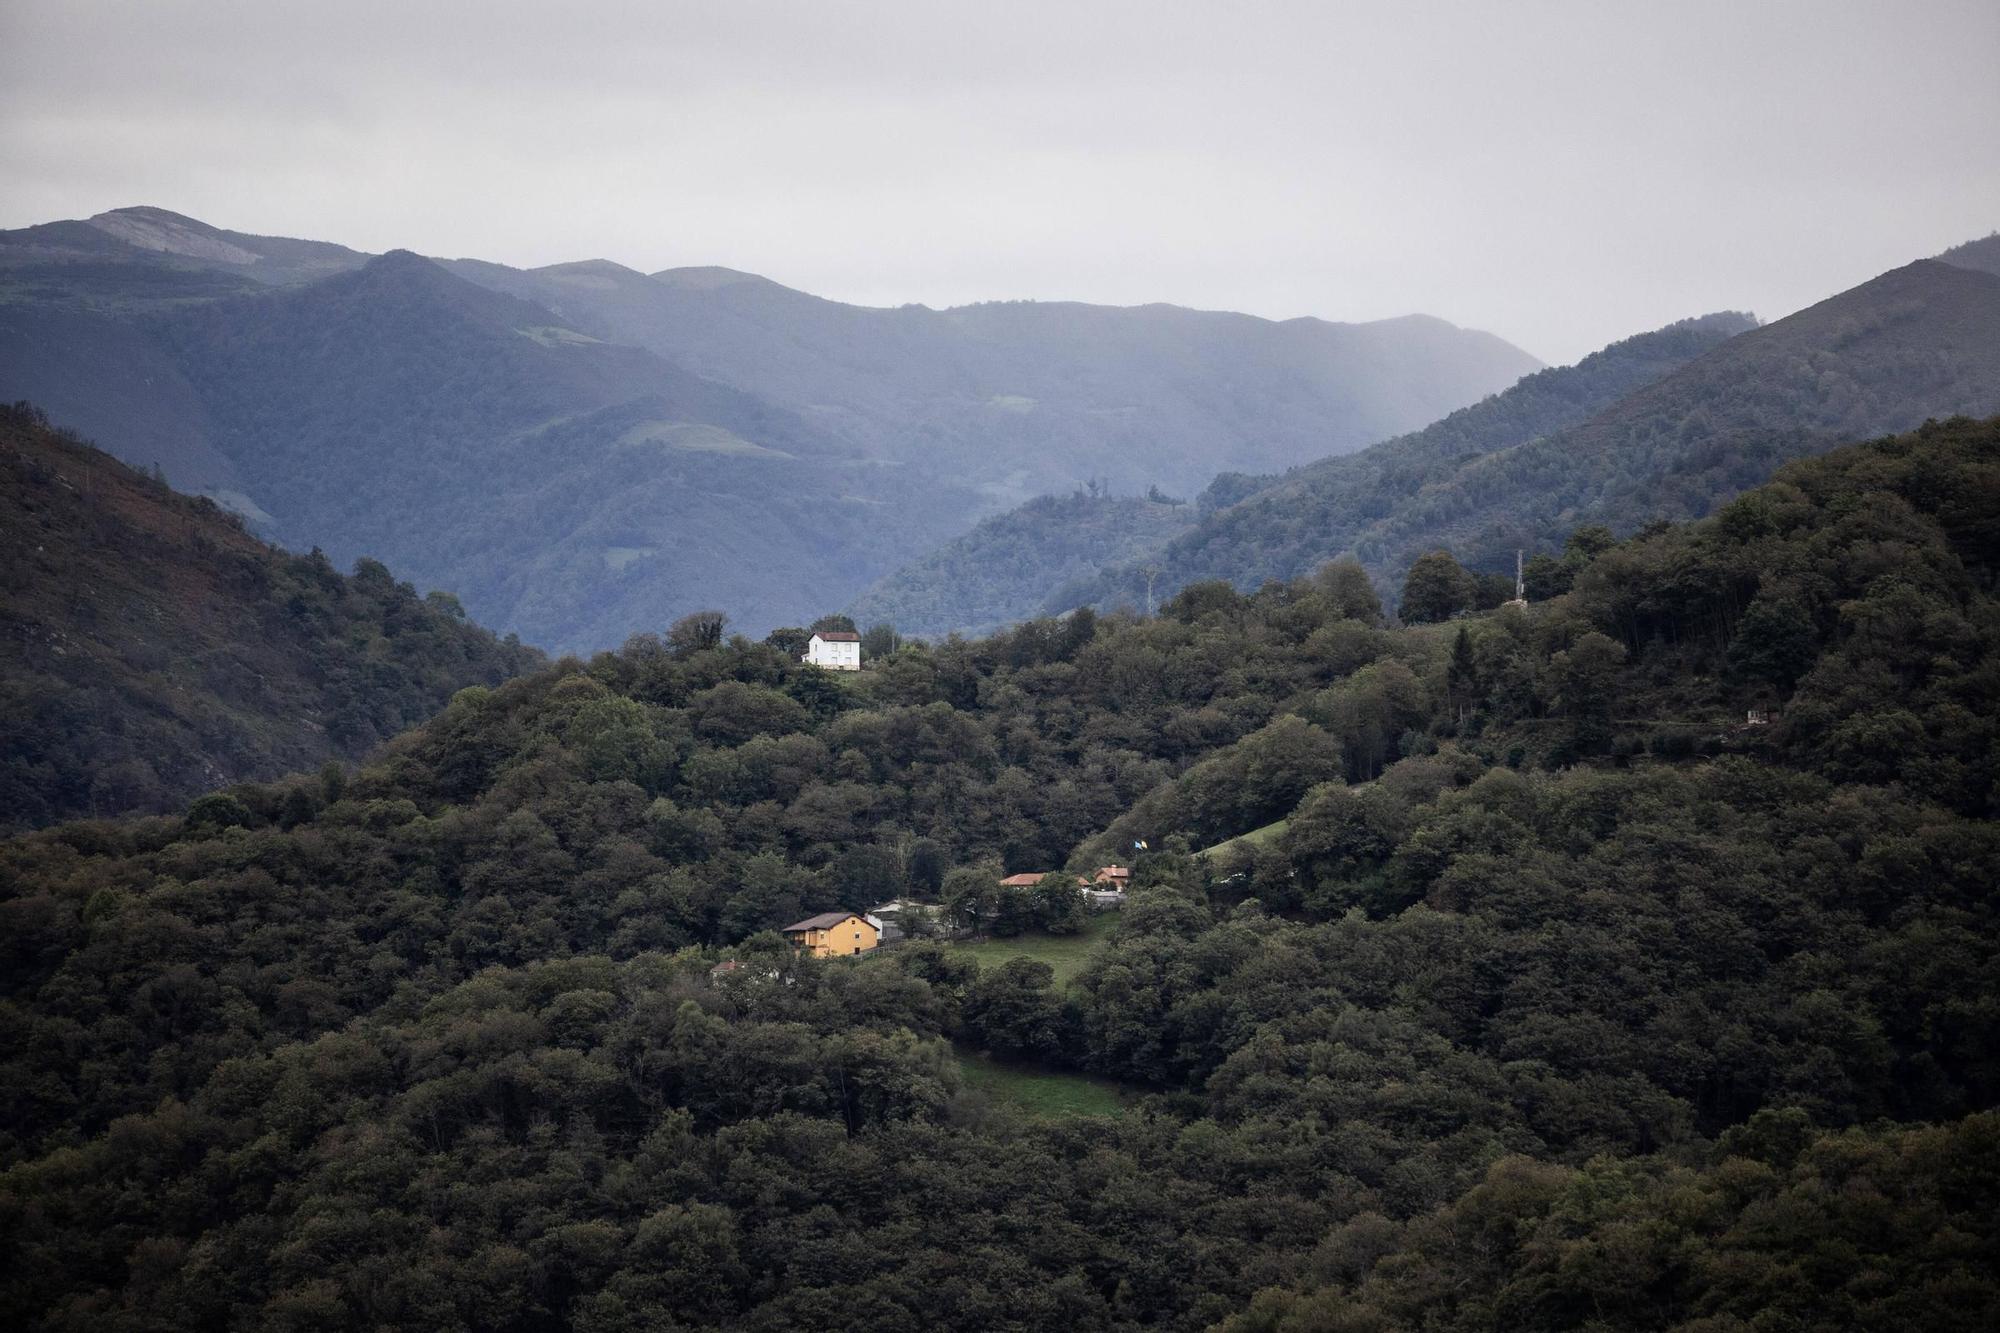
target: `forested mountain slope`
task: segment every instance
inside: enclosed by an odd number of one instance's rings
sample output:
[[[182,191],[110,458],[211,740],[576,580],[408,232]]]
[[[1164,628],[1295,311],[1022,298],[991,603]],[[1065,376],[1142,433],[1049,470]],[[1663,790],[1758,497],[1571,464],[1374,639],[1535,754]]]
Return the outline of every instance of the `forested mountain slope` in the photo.
[[[1222,1333],[1307,1333],[1360,1328],[1379,1333],[1463,1333],[1514,1328],[1656,1330],[1756,1329],[1795,1320],[1807,1327],[1978,1333],[2000,1319],[1992,1273],[2000,1260],[1989,1204],[2000,1183],[2000,1117],[1988,1111],[1948,1125],[1817,1132],[1803,1114],[1766,1112],[1731,1134],[1708,1160],[1592,1161],[1578,1170],[1504,1158],[1461,1200],[1405,1225],[1365,1214],[1330,1235],[1311,1290],[1263,1292],[1249,1311],[1218,1326]]]
[[[1269,578],[1293,579],[1342,551],[1342,538],[1443,470],[1581,421],[1755,324],[1749,316],[1720,312],[1622,340],[1570,366],[1546,369],[1420,430],[1354,454],[1325,459],[1279,476],[1223,473],[1199,497],[1200,524],[1191,533],[1153,526],[1148,549],[1133,553],[1126,568],[1099,544],[1053,536],[1040,543],[1041,559],[998,575],[1014,580],[1011,620],[1088,603],[1142,606],[1144,582],[1139,566],[1158,566],[1168,592],[1188,581],[1195,554],[1218,563],[1203,572],[1251,589]],[[997,577],[977,554],[977,532],[921,559],[871,589],[866,612],[914,627],[974,595],[982,580]],[[981,532],[1035,529],[1049,514],[1030,505],[984,524]]]
[[[972,531],[949,542],[874,584],[846,609],[859,624],[891,623],[904,633],[940,637],[951,632],[983,634],[1041,614],[1051,589],[1157,552],[1196,521],[1196,510],[1185,502],[1164,497],[1115,497],[1079,490],[1066,497],[1045,496],[981,521]]]
[[[1242,1314],[1242,1328],[1729,1328],[1777,1307],[1797,1326],[1986,1327],[2000,1310],[1992,1107],[2000,1096],[2000,922],[1994,921],[2000,422],[1953,422],[1796,464],[1703,522],[1600,550],[1563,597],[1444,626],[1389,630],[1356,565],[1248,594],[1200,583],[1148,620],[1081,614],[977,641],[906,647],[853,678],[814,672],[767,644],[645,641],[456,699],[351,779],[245,786],[170,818],[56,829],[0,844],[5,1050],[0,1317],[24,1329],[398,1326],[1197,1329]],[[796,958],[765,927],[907,889],[965,904],[1007,870],[1087,865],[1093,838],[1142,824],[1151,837],[1114,935],[1065,989],[1026,959],[987,969],[931,944],[826,962]],[[946,1041],[1124,1080],[1143,1100],[1118,1120],[1023,1120],[965,1091]],[[1242,859],[1190,857],[1184,845],[1267,823],[1289,812],[1285,836]]]
[[[56,418],[88,421],[144,466],[157,465],[252,519],[260,532],[296,549],[322,548],[339,564],[377,556],[422,584],[455,588],[475,617],[559,650],[606,644],[718,600],[750,628],[810,620],[901,560],[948,536],[980,502],[970,491],[917,469],[880,466],[787,411],[674,366],[642,348],[609,344],[563,326],[546,308],[476,286],[413,254],[395,252],[314,282],[204,290],[200,299],[152,299],[214,275],[148,259],[91,268],[70,264],[0,266],[21,297],[0,307],[1,380],[48,391]]]
[[[1247,588],[1266,578],[1291,576],[1336,553],[1354,553],[1386,587],[1397,583],[1416,554],[1445,546],[1474,567],[1511,570],[1515,549],[1553,550],[1572,527],[1595,521],[1628,532],[1653,519],[1698,517],[1790,458],[1823,450],[1842,439],[1912,426],[1928,417],[2000,410],[2000,275],[1921,260],[1770,325],[1743,333],[1568,429],[1528,436],[1510,448],[1453,455],[1449,434],[1419,433],[1412,467],[1399,466],[1413,444],[1401,440],[1348,462],[1338,460],[1217,513],[1171,544],[1163,561],[1167,587],[1202,578],[1227,578]],[[1138,581],[1130,571],[1082,591],[1100,602],[1131,598]]]
[[[321,555],[290,556],[248,536],[239,521],[50,428],[31,409],[0,408],[0,560],[0,828],[15,830],[72,818],[179,809],[201,792],[234,782],[271,779],[337,758],[359,759],[383,740],[432,715],[461,687],[493,685],[542,663],[540,655],[465,622],[454,599],[423,599],[372,561],[343,577]]]
[[[525,271],[469,260],[434,263],[400,251],[374,258],[331,244],[244,235],[156,209],[127,209],[0,234],[0,398],[34,400],[117,455],[238,510],[288,546],[386,558],[409,577],[457,589],[478,619],[557,650],[600,648],[704,605],[720,604],[750,631],[809,621],[1005,504],[1102,476],[1129,494],[1155,482],[1188,491],[1223,467],[1279,467],[1408,428],[1511,381],[1535,362],[1497,338],[1419,317],[1354,326],[1153,307],[1129,309],[1021,302],[945,311],[848,307],[724,269],[675,270],[649,277],[601,260]]]
[[[640,348],[603,343],[557,325],[543,307],[479,288],[414,255],[396,253],[320,283],[257,298],[208,304],[161,322],[158,335],[186,371],[215,421],[218,446],[235,459],[279,539],[302,546],[323,531],[336,558],[374,553],[421,581],[458,587],[473,613],[559,650],[613,642],[708,603],[738,608],[750,629],[810,619],[884,564],[945,535],[951,512],[970,498],[941,480],[920,485],[908,470],[876,468],[790,413],[666,363]],[[885,511],[906,516],[884,527]]]
[[[261,514],[246,492],[242,472],[215,444],[213,420],[178,364],[146,330],[118,316],[66,297],[59,303],[0,299],[0,401],[33,401],[64,427],[92,439],[119,441],[115,455],[148,472],[158,467],[183,492],[202,494],[253,519]]]

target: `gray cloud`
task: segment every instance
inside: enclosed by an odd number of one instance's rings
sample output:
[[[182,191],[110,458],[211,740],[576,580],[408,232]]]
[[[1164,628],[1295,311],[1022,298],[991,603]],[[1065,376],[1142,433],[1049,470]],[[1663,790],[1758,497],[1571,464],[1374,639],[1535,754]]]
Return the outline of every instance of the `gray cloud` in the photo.
[[[1733,305],[1773,318],[1887,268],[2000,226],[2000,7],[1986,0],[1681,3],[866,3],[316,4],[6,0],[0,14],[0,225],[20,225],[143,201],[246,230],[533,264],[601,255],[643,268],[722,262],[836,298],[885,304],[1029,297],[1182,304],[1360,320],[1420,310],[1500,333],[1553,360],[1684,314]]]

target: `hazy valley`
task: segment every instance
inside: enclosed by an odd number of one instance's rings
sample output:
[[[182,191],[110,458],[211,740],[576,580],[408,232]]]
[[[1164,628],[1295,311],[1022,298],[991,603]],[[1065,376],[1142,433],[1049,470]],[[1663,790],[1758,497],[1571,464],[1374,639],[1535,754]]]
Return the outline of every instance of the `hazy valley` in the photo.
[[[1155,485],[1189,494],[1223,468],[1273,469],[1366,445],[1505,386],[1537,363],[1498,339],[1418,317],[1365,325],[1270,321],[1156,305],[1130,309],[1016,302],[944,310],[872,310],[824,301],[747,274],[690,268],[647,276],[600,261],[527,271],[243,235],[149,208],[0,234],[0,398],[27,399],[120,457],[237,508],[285,546],[324,549],[338,564],[373,555],[423,586],[452,589],[479,620],[555,651],[604,647],[705,605],[720,605],[750,632],[804,622],[1012,502],[1098,477],[1124,495]]]

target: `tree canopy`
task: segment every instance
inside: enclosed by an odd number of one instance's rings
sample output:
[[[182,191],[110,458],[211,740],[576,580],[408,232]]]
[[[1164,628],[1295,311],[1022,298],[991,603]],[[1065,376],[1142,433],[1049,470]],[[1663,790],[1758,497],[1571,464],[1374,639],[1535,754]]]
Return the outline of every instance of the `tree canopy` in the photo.
[[[17,1328],[792,1328],[1673,1329],[1987,1326],[2000,1302],[1994,1106],[2000,1102],[1999,834],[2000,421],[1956,421],[1793,465],[1703,522],[1594,546],[1564,595],[1431,626],[1390,627],[1344,568],[1251,592],[1195,584],[1152,616],[1066,617],[979,640],[908,645],[838,681],[741,636],[683,650],[654,636],[456,696],[360,768],[230,786],[169,816],[65,825],[0,842],[0,1230],[9,1248],[0,1315]],[[797,956],[773,930],[812,913],[929,891],[1029,930],[1063,924],[1075,876],[1142,843],[1125,906],[1072,981],[1031,957],[989,965],[926,940],[832,961]],[[1123,1088],[1124,1115],[1060,1119],[1010,1110],[959,1075],[966,1051]],[[1004,872],[1062,872],[1001,898]]]

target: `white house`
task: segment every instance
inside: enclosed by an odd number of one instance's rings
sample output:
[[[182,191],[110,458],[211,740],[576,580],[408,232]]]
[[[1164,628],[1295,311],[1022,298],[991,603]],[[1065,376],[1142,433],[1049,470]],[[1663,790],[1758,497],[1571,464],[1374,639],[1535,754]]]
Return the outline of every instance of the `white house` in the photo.
[[[850,632],[813,633],[802,661],[828,669],[858,671],[861,666],[860,635]]]

